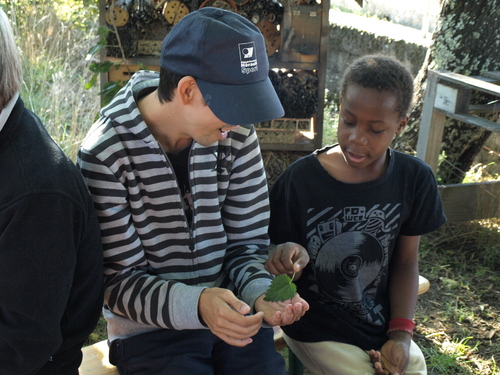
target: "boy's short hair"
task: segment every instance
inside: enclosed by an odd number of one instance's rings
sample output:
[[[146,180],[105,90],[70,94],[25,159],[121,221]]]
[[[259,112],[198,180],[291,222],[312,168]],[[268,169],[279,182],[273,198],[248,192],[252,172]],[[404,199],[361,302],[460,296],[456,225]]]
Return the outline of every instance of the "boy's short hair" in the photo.
[[[173,99],[174,95],[174,91],[177,86],[179,82],[185,75],[180,75],[163,68],[160,68],[160,77],[158,89],[158,95],[160,103],[169,102]]]
[[[21,90],[22,82],[22,72],[20,60],[12,29],[7,16],[0,7],[0,92],[0,110],[15,94]]]
[[[340,102],[342,102],[348,86],[353,84],[366,88],[372,88],[381,91],[388,91],[396,95],[397,99],[397,103],[396,110],[403,116],[407,115],[413,100],[413,77],[407,68],[399,61],[391,57],[380,55],[368,55],[357,59],[347,68],[341,81],[340,98]]]

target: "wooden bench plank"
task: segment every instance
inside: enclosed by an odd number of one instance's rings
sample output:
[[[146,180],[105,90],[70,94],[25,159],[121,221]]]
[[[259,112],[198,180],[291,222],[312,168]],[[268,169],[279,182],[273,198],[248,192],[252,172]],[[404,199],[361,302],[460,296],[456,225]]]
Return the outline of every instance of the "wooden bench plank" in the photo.
[[[102,341],[94,344],[93,345],[82,348],[83,356],[82,362],[79,369],[79,375],[119,375],[118,371],[115,366],[111,365],[108,359],[108,354],[109,350],[107,340]]]
[[[419,280],[418,295],[422,294],[428,291],[430,287],[430,283],[429,280],[424,277],[419,275]]]

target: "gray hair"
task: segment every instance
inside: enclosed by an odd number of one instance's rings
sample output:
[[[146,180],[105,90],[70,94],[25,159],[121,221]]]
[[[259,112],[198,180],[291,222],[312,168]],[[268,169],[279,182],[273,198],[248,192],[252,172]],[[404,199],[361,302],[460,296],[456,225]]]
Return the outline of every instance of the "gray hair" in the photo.
[[[0,111],[4,106],[15,94],[21,90],[22,80],[22,70],[18,51],[16,46],[12,29],[8,18],[4,11],[0,7]]]

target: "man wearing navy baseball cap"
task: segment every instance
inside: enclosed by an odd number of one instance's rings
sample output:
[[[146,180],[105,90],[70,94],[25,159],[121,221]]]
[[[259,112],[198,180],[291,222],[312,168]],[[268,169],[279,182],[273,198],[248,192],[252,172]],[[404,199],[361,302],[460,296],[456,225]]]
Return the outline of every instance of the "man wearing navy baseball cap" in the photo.
[[[101,117],[93,126],[81,146],[77,162],[93,197],[100,222],[104,250],[105,296],[104,315],[108,322],[108,338],[110,342],[110,360],[122,374],[249,374],[285,374],[284,360],[274,349],[272,326],[292,324],[305,314],[310,306],[299,295],[282,303],[263,301],[272,278],[264,265],[268,257],[269,238],[267,233],[269,217],[267,183],[259,146],[253,123],[283,117],[284,111],[268,77],[269,66],[263,37],[256,26],[236,13],[214,8],[203,8],[189,14],[176,24],[163,42],[160,73],[143,71],[136,73],[110,104],[101,110]],[[294,259],[298,272],[306,265],[302,258]]]

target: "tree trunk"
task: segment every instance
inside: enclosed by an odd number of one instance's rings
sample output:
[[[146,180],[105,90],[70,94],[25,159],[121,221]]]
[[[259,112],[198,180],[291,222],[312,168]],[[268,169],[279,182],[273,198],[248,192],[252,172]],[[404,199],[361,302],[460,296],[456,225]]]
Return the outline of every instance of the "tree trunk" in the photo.
[[[487,71],[500,71],[500,0],[443,0],[439,21],[424,63],[416,79],[416,89],[415,106],[410,115],[410,120],[407,128],[400,138],[395,141],[393,148],[412,153],[416,148],[427,75],[427,69],[436,69],[445,70],[468,76],[478,76]],[[448,119],[444,131],[442,149],[445,155],[438,169],[438,179],[442,184],[461,183],[465,174],[470,168],[474,158],[479,152],[491,133],[485,129]],[[470,104],[485,104],[491,97],[473,93]]]

